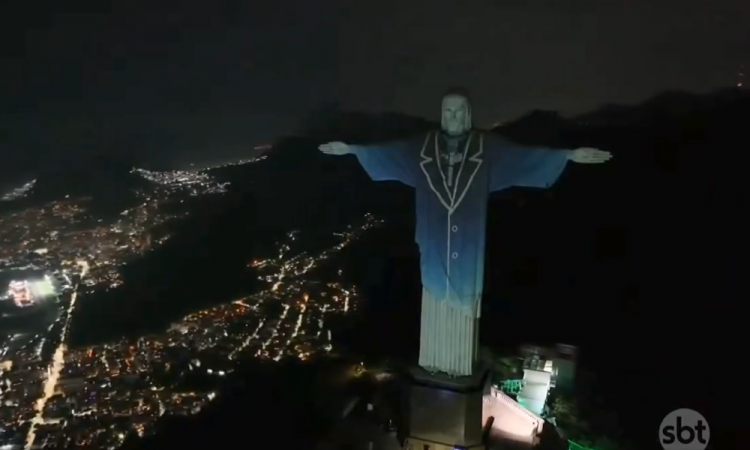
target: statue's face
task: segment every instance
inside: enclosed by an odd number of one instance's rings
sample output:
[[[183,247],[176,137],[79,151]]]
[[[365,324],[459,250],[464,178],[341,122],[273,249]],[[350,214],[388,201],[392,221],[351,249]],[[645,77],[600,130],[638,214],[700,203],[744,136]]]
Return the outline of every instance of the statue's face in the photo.
[[[471,128],[471,119],[468,100],[465,97],[457,95],[450,95],[443,98],[442,106],[442,118],[441,122],[443,131],[452,136],[457,136],[462,134]]]

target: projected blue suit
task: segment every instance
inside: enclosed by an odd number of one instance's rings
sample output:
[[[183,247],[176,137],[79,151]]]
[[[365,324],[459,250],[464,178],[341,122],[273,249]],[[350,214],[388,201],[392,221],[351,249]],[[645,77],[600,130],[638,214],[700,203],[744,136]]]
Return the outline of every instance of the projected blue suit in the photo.
[[[420,247],[422,284],[419,366],[430,373],[440,372],[455,377],[471,376],[477,367],[479,318],[484,279],[487,206],[489,194],[514,186],[546,188],[553,184],[564,169],[567,161],[586,164],[598,164],[611,160],[611,153],[592,148],[579,148],[568,152],[539,147],[520,146],[496,134],[472,130],[471,104],[466,90],[453,88],[446,92],[442,99],[440,129],[409,140],[369,146],[354,146],[338,141],[321,144],[318,149],[324,154],[337,155],[355,154],[372,179],[377,181],[394,180],[414,187],[416,192],[416,241]]]
[[[545,188],[554,184],[564,169],[568,158],[566,152],[546,148],[521,146],[492,133],[473,131],[459,138],[458,152],[450,156],[446,150],[447,144],[451,139],[438,130],[416,139],[368,146],[353,146],[353,152],[370,177],[376,181],[396,180],[416,189],[416,241],[421,251],[421,274],[423,287],[430,297],[440,302],[447,302],[473,318],[478,318],[483,286],[488,194],[515,186]]]

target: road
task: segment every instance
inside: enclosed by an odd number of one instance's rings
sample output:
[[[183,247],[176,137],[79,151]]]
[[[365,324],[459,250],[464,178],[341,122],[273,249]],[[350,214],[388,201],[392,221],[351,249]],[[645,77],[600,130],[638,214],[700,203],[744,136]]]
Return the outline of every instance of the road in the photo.
[[[78,292],[78,288],[89,270],[89,264],[85,261],[78,261],[79,266],[82,268],[79,282],[75,287],[71,295],[71,299],[65,314],[64,323],[61,332],[59,344],[53,355],[51,364],[47,372],[47,378],[44,383],[42,396],[38,399],[35,405],[36,414],[32,421],[27,437],[25,448],[28,450],[33,447],[36,435],[35,431],[37,425],[46,423],[44,419],[44,409],[47,402],[55,393],[61,372],[64,366],[65,356],[67,349],[66,341],[75,309]]]

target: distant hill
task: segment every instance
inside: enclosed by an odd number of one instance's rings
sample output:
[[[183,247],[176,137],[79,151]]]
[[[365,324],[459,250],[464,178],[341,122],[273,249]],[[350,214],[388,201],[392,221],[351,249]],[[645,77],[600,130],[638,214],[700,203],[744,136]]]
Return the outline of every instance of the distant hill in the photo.
[[[535,110],[515,120],[493,129],[493,131],[503,134],[523,143],[530,144],[558,145],[562,144],[560,140],[562,135],[565,130],[573,126],[573,123],[562,117],[557,111],[551,111]]]
[[[99,215],[105,215],[117,213],[131,206],[137,202],[135,191],[148,188],[150,183],[138,175],[130,172],[133,166],[128,161],[103,156],[76,161],[64,166],[46,170],[36,175],[36,182],[27,196],[19,200],[1,205],[4,209],[13,208],[20,208],[32,205],[38,205],[68,197],[72,198],[91,197],[90,207],[93,212]]]
[[[737,89],[726,89],[707,94],[696,94],[680,91],[671,91],[660,94],[643,103],[636,105],[624,105],[608,104],[595,111],[578,116],[572,119],[572,123],[583,126],[636,126],[645,124],[653,120],[658,120],[662,118],[683,118],[693,114],[731,107],[734,103],[750,98],[750,92]]]

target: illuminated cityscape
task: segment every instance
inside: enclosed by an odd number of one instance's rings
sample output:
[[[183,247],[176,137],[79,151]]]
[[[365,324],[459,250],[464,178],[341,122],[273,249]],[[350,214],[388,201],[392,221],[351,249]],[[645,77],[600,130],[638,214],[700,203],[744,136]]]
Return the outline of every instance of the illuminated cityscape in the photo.
[[[274,361],[290,358],[307,360],[332,351],[332,332],[327,319],[357,309],[358,289],[343,282],[341,269],[322,264],[381,222],[370,215],[332,236],[328,248],[306,253],[301,233],[289,232],[269,258],[248,255],[247,276],[256,276],[264,287],[259,291],[210,308],[191,313],[159,333],[82,348],[68,348],[67,341],[78,298],[94,291],[117,289],[122,283],[121,266],[162,244],[170,236],[155,233],[156,225],[184,217],[189,213],[166,213],[164,206],[183,201],[184,197],[224,193],[227,185],[216,182],[206,171],[154,172],[134,168],[133,172],[152,182],[152,190],[136,193],[144,203],[124,211],[109,224],[89,214],[89,198],[64,200],[0,216],[0,274],[26,270],[42,271],[45,275],[32,279],[12,278],[4,301],[18,310],[34,306],[44,298],[54,299],[53,307],[58,309],[57,319],[41,334],[0,336],[0,446],[4,449],[39,448],[117,448],[129,436],[143,436],[153,432],[158,419],[163,416],[195,414],[217,395],[222,378],[233,372],[241,360],[251,358]],[[212,378],[214,389],[197,389],[184,381],[191,376]],[[327,276],[316,270],[325,265]]]

